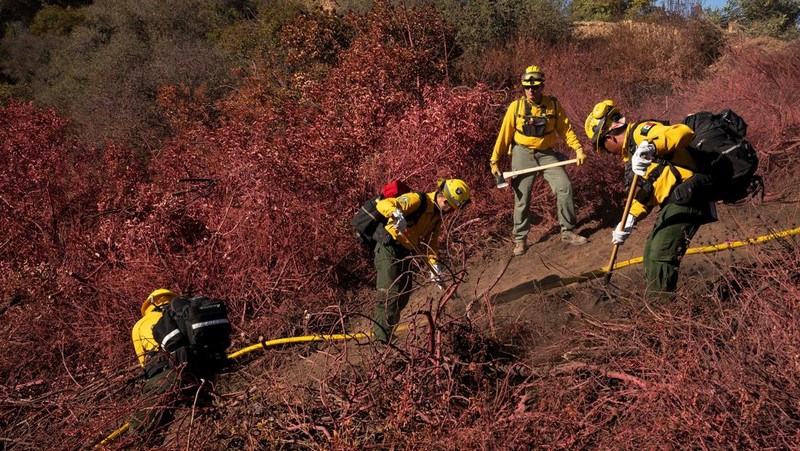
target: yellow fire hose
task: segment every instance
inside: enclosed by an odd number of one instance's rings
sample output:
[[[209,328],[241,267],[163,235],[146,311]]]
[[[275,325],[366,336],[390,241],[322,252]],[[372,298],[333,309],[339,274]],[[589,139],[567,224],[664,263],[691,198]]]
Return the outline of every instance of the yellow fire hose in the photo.
[[[312,335],[275,339],[255,344],[236,351],[228,355],[228,359],[235,359],[247,353],[273,346],[282,344],[360,339],[367,339],[373,336],[373,332],[359,332],[361,333],[347,334]],[[800,227],[773,233],[759,237],[721,243],[713,245],[687,249],[686,255],[691,254],[709,253],[746,246],[753,244],[759,244],[770,240],[792,236],[800,233]],[[575,277],[562,279],[555,283],[539,287],[539,291],[555,288],[601,276],[608,272],[609,267],[605,266],[597,270]],[[128,422],[103,440],[95,445],[94,449],[101,448],[118,437],[130,428]],[[642,256],[614,264],[613,269],[617,269],[643,262]],[[397,328],[397,331],[407,330],[408,325],[402,325]]]
[[[239,357],[244,354],[260,349],[272,346],[283,344],[307,342],[328,341],[359,339],[372,338],[373,332],[360,332],[362,333],[348,334],[318,335],[313,335],[275,339],[255,344],[232,353],[228,355],[228,359],[234,359]]]
[[[722,250],[731,249],[753,244],[759,244],[774,239],[788,237],[800,233],[800,227],[770,234],[754,238],[750,238],[743,240],[731,241],[707,246],[691,248],[687,250],[686,255],[717,252]],[[614,265],[614,269],[616,269],[642,262],[643,257],[638,257]],[[608,266],[602,268],[602,271],[608,271]]]

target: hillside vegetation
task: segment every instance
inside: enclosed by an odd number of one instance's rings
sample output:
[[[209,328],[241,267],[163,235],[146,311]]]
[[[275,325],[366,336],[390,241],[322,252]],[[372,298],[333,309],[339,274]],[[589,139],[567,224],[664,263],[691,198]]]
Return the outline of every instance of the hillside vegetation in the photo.
[[[547,73],[546,93],[558,97],[583,142],[583,121],[596,102],[610,97],[632,118],[662,118],[678,123],[687,113],[731,107],[747,120],[769,196],[721,218],[720,242],[739,230],[761,234],[798,226],[800,123],[800,43],[727,34],[707,20],[662,14],[656,23],[605,23],[600,33],[572,24],[562,15],[542,29],[481,9],[462,11],[368,2],[337,13],[288,2],[98,0],[84,6],[51,9],[28,24],[7,26],[3,40],[4,75],[0,116],[0,428],[1,449],[87,449],[122,425],[137,408],[141,379],[129,335],[143,300],[155,287],[225,298],[234,327],[233,350],[273,338],[357,331],[370,326],[374,280],[371,259],[352,237],[348,222],[362,202],[392,178],[403,178],[419,189],[432,190],[438,177],[462,177],[473,189],[473,205],[444,227],[442,247],[448,268],[463,285],[440,293],[422,283],[414,299],[429,325],[418,325],[396,349],[365,342],[317,344],[271,348],[245,355],[216,383],[213,405],[191,410],[171,428],[166,449],[317,449],[736,448],[793,448],[800,438],[800,261],[796,237],[776,240],[769,248],[740,250],[728,261],[687,270],[675,302],[648,306],[639,293],[644,281],[624,278],[610,302],[597,306],[591,283],[546,292],[525,291],[525,303],[543,306],[528,317],[499,323],[486,284],[506,266],[512,205],[509,192],[495,189],[487,163],[505,107],[519,94],[516,82],[523,67],[536,63]],[[622,165],[611,157],[592,154],[586,165],[570,168],[580,221],[604,259],[624,202]],[[540,179],[534,186],[532,234],[546,239],[557,224],[551,192]],[[596,255],[545,248],[546,258],[563,268]],[[503,276],[511,286],[545,279],[531,266]],[[145,447],[138,438],[123,434],[109,448]],[[493,30],[466,26],[488,16]],[[535,323],[552,308],[560,319]]]

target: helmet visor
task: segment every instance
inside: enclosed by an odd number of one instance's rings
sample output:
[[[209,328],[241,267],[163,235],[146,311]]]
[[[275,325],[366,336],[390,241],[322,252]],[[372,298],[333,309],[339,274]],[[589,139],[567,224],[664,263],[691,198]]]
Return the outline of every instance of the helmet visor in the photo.
[[[544,81],[544,74],[540,72],[531,72],[529,73],[525,73],[522,78],[522,86],[536,86],[542,84]]]
[[[622,118],[622,116],[619,111],[611,110],[605,116],[592,127],[593,134],[591,140],[592,143],[602,147],[602,143],[609,132],[614,129],[620,128],[622,124],[615,126]]]

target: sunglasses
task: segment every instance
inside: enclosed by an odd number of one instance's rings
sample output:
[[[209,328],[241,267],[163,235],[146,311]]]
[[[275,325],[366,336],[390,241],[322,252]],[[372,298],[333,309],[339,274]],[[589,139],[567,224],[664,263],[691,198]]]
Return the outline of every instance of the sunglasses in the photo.
[[[604,134],[602,136],[600,140],[600,149],[608,152],[605,146],[605,143],[608,138],[622,134],[626,127],[617,127],[617,128],[610,130]]]
[[[541,83],[540,85],[530,86],[523,86],[523,89],[526,90],[533,90],[538,89],[542,87]]]

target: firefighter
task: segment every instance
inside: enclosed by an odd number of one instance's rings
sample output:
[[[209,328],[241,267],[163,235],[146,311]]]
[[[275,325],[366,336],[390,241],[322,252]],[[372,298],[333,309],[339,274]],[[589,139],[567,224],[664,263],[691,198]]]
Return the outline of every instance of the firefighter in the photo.
[[[575,151],[578,165],[583,164],[586,157],[581,145],[561,104],[553,97],[543,95],[545,76],[538,66],[528,66],[524,72],[520,81],[525,95],[512,102],[506,112],[490,160],[491,173],[496,177],[503,176],[498,163],[504,154],[511,155],[511,168],[515,171],[559,162],[563,156],[555,150],[558,136]],[[572,245],[584,245],[588,239],[573,232],[576,224],[572,185],[564,168],[560,166],[543,170],[543,177],[549,184],[556,199],[562,241]],[[537,173],[531,173],[514,177],[511,181],[515,197],[513,235],[514,243],[513,256],[520,256],[527,251],[527,237],[530,227],[530,208],[531,188]]]
[[[660,206],[660,212],[645,244],[643,260],[647,283],[648,296],[668,295],[677,289],[679,264],[691,241],[701,225],[716,221],[716,211],[714,202],[700,202],[683,206],[680,184],[695,176],[696,165],[687,149],[696,134],[685,124],[669,125],[663,121],[649,120],[630,124],[612,100],[604,100],[596,105],[585,121],[585,132],[598,153],[603,151],[619,156],[626,164],[626,180],[630,186],[634,174],[639,176],[638,188],[629,213],[625,219],[612,233],[612,243],[622,245],[629,236],[635,224],[646,216],[656,206]]]
[[[411,271],[411,257],[417,255],[427,259],[432,280],[441,286],[443,279],[442,268],[438,261],[439,255],[439,236],[442,216],[463,209],[470,201],[470,189],[464,181],[459,179],[438,180],[436,191],[426,193],[411,192],[395,198],[382,199],[377,204],[377,211],[388,220],[382,231],[386,233],[377,239],[374,250],[374,262],[377,274],[377,295],[375,311],[375,340],[389,342],[399,320],[402,309],[407,305],[412,288]],[[406,217],[414,217],[414,221],[407,221]]]
[[[178,380],[178,372],[171,368],[167,355],[159,352],[160,348],[159,344],[153,336],[153,327],[162,317],[161,308],[171,302],[178,295],[168,289],[161,288],[152,292],[145,300],[141,308],[142,317],[134,326],[132,330],[132,341],[140,365],[144,372],[145,383],[142,389],[143,398],[148,405],[138,411],[130,422],[130,431],[142,435],[168,423],[172,418],[172,410],[162,407],[173,404],[173,399]]]

